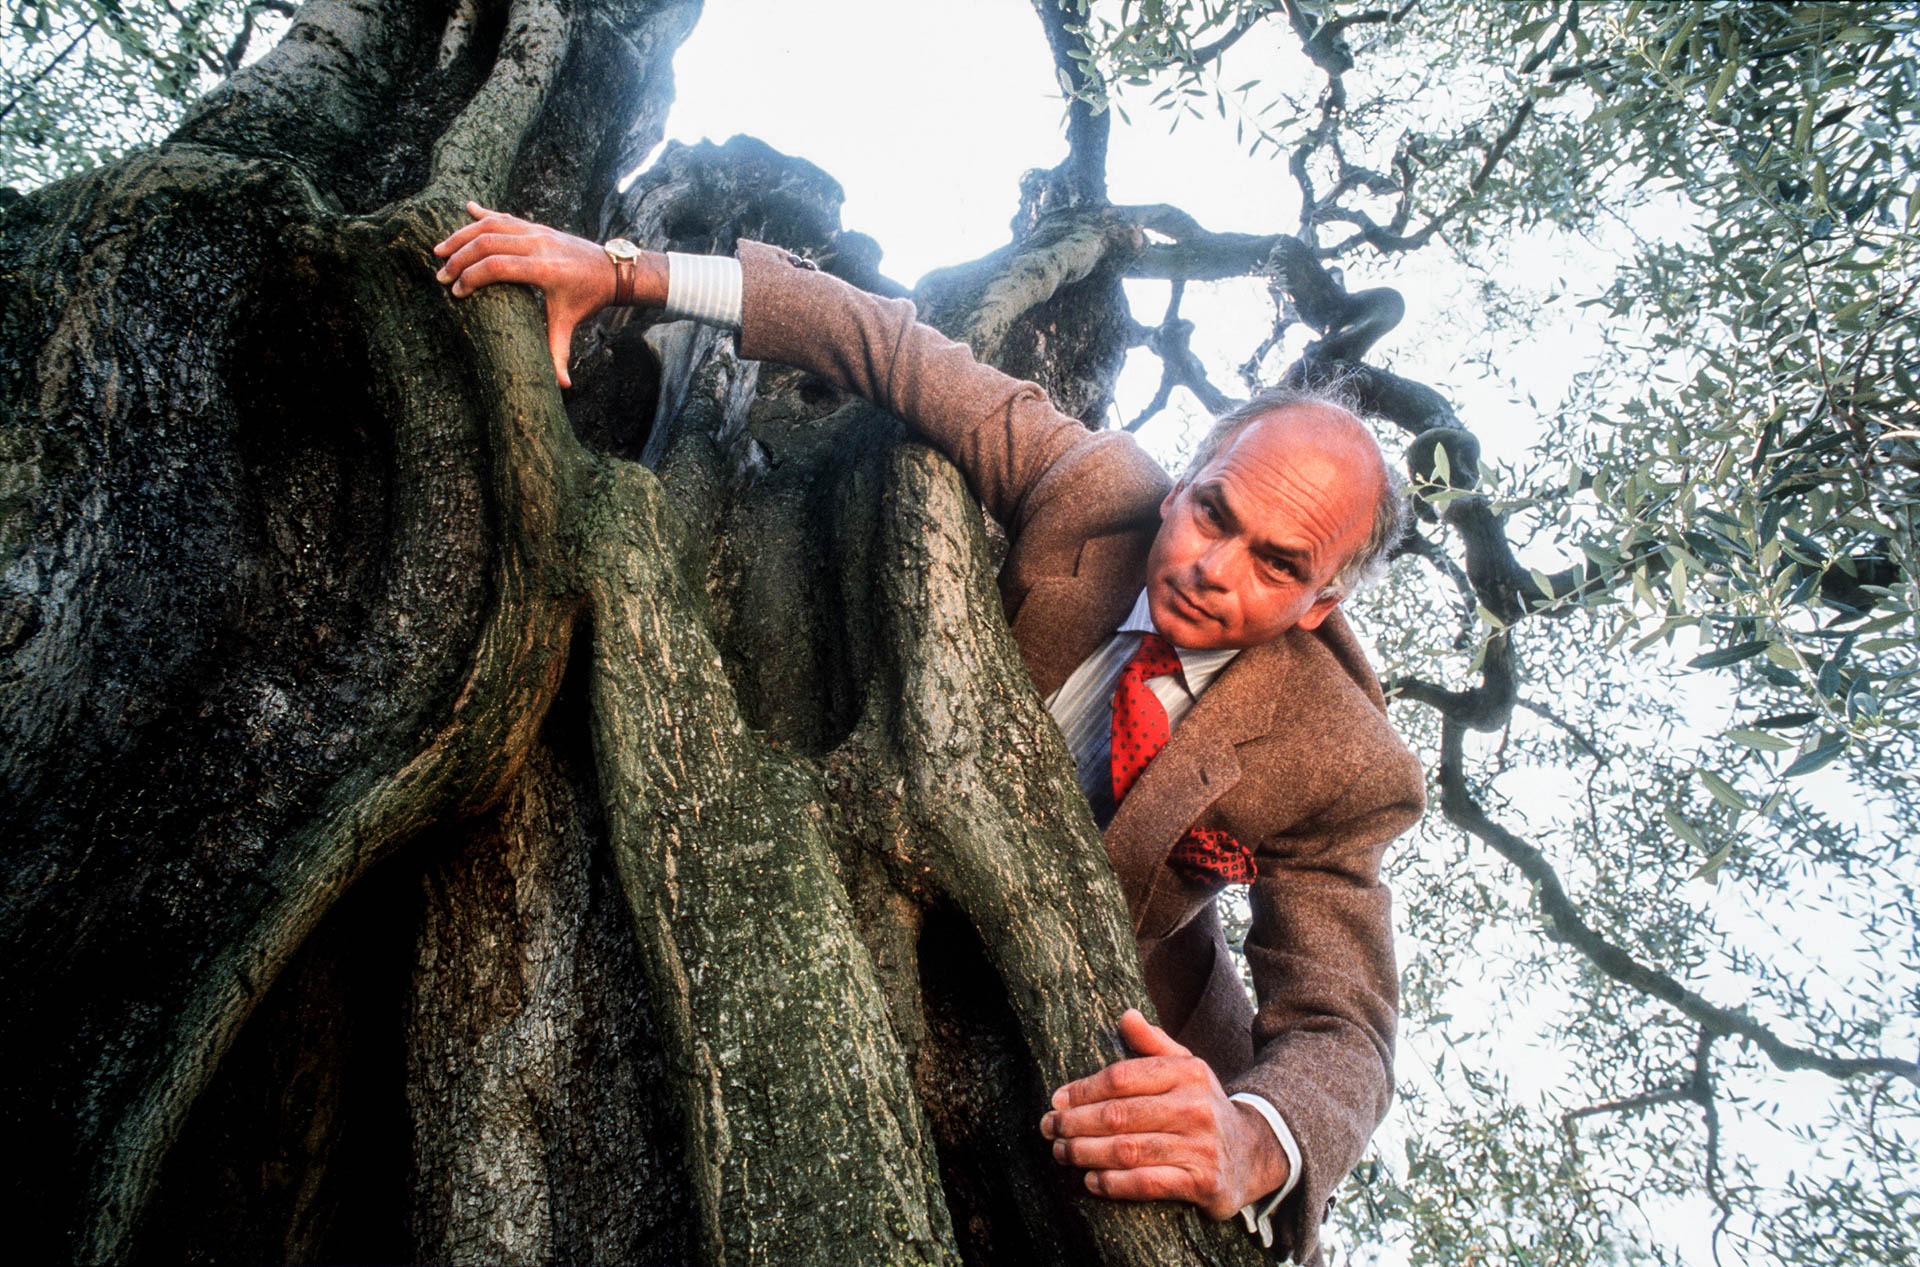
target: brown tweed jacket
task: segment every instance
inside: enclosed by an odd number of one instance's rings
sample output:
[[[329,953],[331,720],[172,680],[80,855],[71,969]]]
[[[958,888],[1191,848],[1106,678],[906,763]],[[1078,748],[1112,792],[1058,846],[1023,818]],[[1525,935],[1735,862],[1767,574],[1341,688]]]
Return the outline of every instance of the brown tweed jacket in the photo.
[[[1211,1064],[1229,1091],[1257,1092],[1279,1109],[1302,1150],[1302,1177],[1275,1219],[1279,1250],[1304,1263],[1317,1254],[1318,1227],[1331,1193],[1355,1162],[1388,1106],[1397,991],[1388,894],[1378,875],[1385,844],[1417,820],[1424,806],[1423,772],[1387,723],[1379,686],[1340,613],[1312,632],[1297,629],[1239,655],[1209,687],[1118,809],[1103,838],[1127,898],[1153,1004],[1164,1027]],[[739,353],[805,368],[901,418],[954,460],[1013,543],[998,582],[1016,642],[1039,691],[1048,696],[1115,630],[1144,585],[1146,558],[1171,479],[1126,433],[1091,430],[1054,409],[1040,388],[976,363],[967,348],[916,322],[911,303],[874,297],[795,263],[784,251],[742,240],[743,316]],[[1176,840],[1194,824],[1226,830],[1255,851],[1257,869],[1247,950],[1260,1007],[1250,1005],[1224,941],[1212,888],[1188,881],[1163,864]]]

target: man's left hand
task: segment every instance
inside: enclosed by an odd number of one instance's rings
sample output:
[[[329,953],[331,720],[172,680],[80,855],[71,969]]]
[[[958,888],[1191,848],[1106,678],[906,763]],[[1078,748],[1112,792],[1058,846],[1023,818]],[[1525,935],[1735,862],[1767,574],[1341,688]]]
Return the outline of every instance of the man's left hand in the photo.
[[[1242,1207],[1278,1189],[1287,1177],[1288,1163],[1269,1125],[1255,1109],[1230,1101],[1209,1066],[1135,1011],[1129,1008],[1120,1021],[1121,1036],[1138,1057],[1120,1061],[1056,1091],[1040,1129],[1052,1141],[1055,1161],[1085,1168],[1087,1189],[1099,1195],[1124,1200],[1180,1200],[1196,1205],[1216,1220],[1230,1217]]]

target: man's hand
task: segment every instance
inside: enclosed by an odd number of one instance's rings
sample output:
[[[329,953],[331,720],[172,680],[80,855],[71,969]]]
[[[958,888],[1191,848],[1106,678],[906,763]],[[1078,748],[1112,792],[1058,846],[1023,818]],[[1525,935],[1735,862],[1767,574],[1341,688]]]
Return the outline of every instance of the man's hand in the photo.
[[[1120,1021],[1121,1035],[1138,1057],[1122,1060],[1056,1091],[1040,1129],[1052,1141],[1055,1160],[1085,1168],[1087,1189],[1105,1197],[1128,1200],[1172,1199],[1196,1204],[1214,1219],[1227,1219],[1243,1206],[1278,1189],[1287,1177],[1287,1160],[1266,1121],[1253,1108],[1230,1101],[1209,1067],[1131,1008]]]
[[[560,386],[571,387],[567,366],[574,328],[612,302],[617,289],[614,263],[599,244],[469,202],[466,209],[475,220],[435,246],[434,254],[446,260],[436,275],[458,298],[495,282],[515,282],[539,287],[545,297],[550,351]],[[667,274],[665,257],[655,252],[642,252],[633,302],[658,306],[665,303]]]

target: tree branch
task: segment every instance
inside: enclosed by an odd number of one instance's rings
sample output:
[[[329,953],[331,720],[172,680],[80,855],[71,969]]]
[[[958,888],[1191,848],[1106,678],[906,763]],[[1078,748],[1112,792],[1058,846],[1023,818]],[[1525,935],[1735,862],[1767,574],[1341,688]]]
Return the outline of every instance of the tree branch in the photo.
[[[1840,1080],[1868,1074],[1894,1075],[1920,1085],[1920,1063],[1889,1057],[1852,1057],[1827,1054],[1792,1044],[1741,1010],[1716,1005],[1668,975],[1639,962],[1629,952],[1604,937],[1581,917],[1552,867],[1538,849],[1494,821],[1473,798],[1466,779],[1463,743],[1466,725],[1443,709],[1442,750],[1439,778],[1443,814],[1448,821],[1487,844],[1516,867],[1534,884],[1536,902],[1554,926],[1556,938],[1575,948],[1609,978],[1668,1004],[1700,1025],[1704,1036],[1742,1038],[1754,1044],[1777,1067],[1784,1070],[1814,1070]],[[1404,688],[1401,693],[1418,698]]]
[[[1045,31],[1061,89],[1068,101],[1067,135],[1069,156],[1047,174],[1050,185],[1049,209],[1107,202],[1106,167],[1111,117],[1106,105],[1106,85],[1095,70],[1083,28],[1070,26],[1061,0],[1031,0]]]
[[[1421,248],[1443,227],[1470,204],[1483,188],[1535,111],[1536,101],[1528,97],[1516,110],[1514,116],[1489,148],[1483,161],[1463,192],[1414,233],[1403,233],[1408,203],[1404,200],[1392,226],[1381,226],[1363,211],[1339,207],[1323,208],[1317,215],[1320,220],[1353,224],[1358,229],[1354,235],[1326,250],[1326,254],[1337,257],[1363,241],[1384,253],[1401,253]]]
[[[1179,317],[1179,307],[1184,291],[1184,281],[1176,280],[1173,284],[1167,309],[1159,326],[1152,328],[1136,327],[1140,336],[1138,342],[1146,345],[1161,358],[1163,365],[1162,379],[1154,397],[1138,416],[1123,426],[1126,431],[1136,431],[1165,407],[1175,386],[1186,386],[1210,413],[1218,414],[1231,407],[1234,402],[1211,383],[1201,363],[1189,346],[1194,324]]]
[[[1578,27],[1578,0],[1568,0],[1566,16],[1548,44],[1528,58],[1521,67],[1521,75],[1529,75],[1556,56],[1567,38]]]
[[[1144,229],[1174,240],[1170,243],[1150,243],[1128,268],[1128,277],[1174,280],[1217,280],[1258,274],[1274,249],[1286,235],[1280,234],[1258,235],[1209,231],[1183,209],[1167,204],[1145,204],[1115,208],[1118,213]]]
[[[1547,720],[1565,733],[1598,762],[1604,766],[1611,759],[1596,747],[1592,741],[1577,728],[1562,718],[1551,707],[1523,698],[1516,699],[1517,705]]]
[[[100,22],[100,17],[96,16],[88,21],[70,43],[26,81],[0,111],[0,120],[4,120],[39,82],[59,65],[92,31]]]
[[[1594,1104],[1570,1111],[1563,1115],[1563,1125],[1588,1117],[1605,1114],[1628,1113],[1672,1103],[1686,1103],[1695,1100],[1690,1084],[1660,1089],[1621,1099]]]
[[[242,26],[222,59],[211,69],[220,74],[231,74],[239,69],[245,57],[253,35],[257,16],[264,11],[290,17],[295,12],[296,6],[283,0],[257,0],[244,10]]]
[[[1194,50],[1189,61],[1192,66],[1205,66],[1216,60],[1227,51],[1266,17],[1268,13],[1257,13],[1250,16],[1243,16],[1230,31],[1211,43]]]
[[[1440,712],[1447,721],[1482,732],[1498,731],[1509,722],[1517,696],[1517,678],[1512,659],[1510,637],[1506,630],[1489,637],[1482,663],[1482,682],[1464,690],[1455,690],[1413,676],[1394,676],[1383,683],[1383,693],[1426,704]]]
[[[1342,75],[1353,67],[1353,57],[1341,34],[1341,24],[1334,22],[1322,22],[1309,13],[1295,0],[1284,0],[1284,8],[1292,27],[1300,39],[1303,52],[1328,75],[1328,103],[1334,110],[1345,110],[1346,96]]]

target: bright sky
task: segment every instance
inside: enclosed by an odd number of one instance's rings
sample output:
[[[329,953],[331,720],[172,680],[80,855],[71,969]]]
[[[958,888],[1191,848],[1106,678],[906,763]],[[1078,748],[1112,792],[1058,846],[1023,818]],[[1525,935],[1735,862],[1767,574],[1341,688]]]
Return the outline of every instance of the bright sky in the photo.
[[[1056,165],[1065,155],[1064,105],[1040,25],[1028,0],[974,0],[958,5],[852,0],[796,23],[793,8],[768,0],[714,0],[676,59],[679,93],[667,124],[668,137],[688,142],[749,133],[827,170],[847,191],[842,223],[876,238],[884,249],[883,271],[909,285],[932,268],[968,261],[1005,245],[1023,171]],[[1143,102],[1125,104],[1140,127],[1114,127],[1109,158],[1110,197],[1121,203],[1176,201],[1214,229],[1270,233],[1298,205],[1278,164],[1252,160],[1223,129],[1185,126],[1172,134]],[[1252,349],[1269,317],[1262,285],[1252,282],[1191,295],[1183,311],[1201,326],[1196,346],[1222,391],[1245,395],[1232,370]],[[1142,437],[1163,461],[1177,462],[1203,414],[1183,391]],[[1140,355],[1120,383],[1121,409],[1133,417],[1151,396],[1160,376],[1156,361]],[[1132,288],[1138,318],[1156,321],[1166,302],[1166,285],[1140,282]],[[1270,60],[1291,74],[1300,73],[1275,45]]]
[[[677,98],[668,121],[668,137],[690,142],[748,133],[830,172],[848,192],[842,223],[876,237],[886,251],[883,269],[908,285],[932,267],[962,262],[1004,245],[1022,170],[1055,164],[1065,154],[1058,89],[1037,18],[1026,0],[971,0],[963,4],[903,3],[899,0],[849,0],[826,9],[773,0],[709,0],[697,28],[676,56]]]

